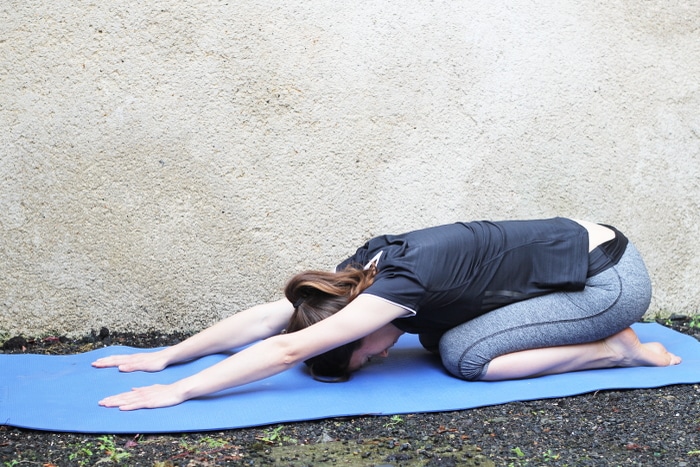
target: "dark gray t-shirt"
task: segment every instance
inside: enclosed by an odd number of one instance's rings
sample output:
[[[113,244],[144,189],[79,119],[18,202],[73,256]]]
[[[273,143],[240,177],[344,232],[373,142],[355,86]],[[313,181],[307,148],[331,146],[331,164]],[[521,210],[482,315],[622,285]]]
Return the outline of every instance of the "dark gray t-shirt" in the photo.
[[[407,332],[416,333],[447,330],[496,308],[518,301],[556,291],[575,291],[584,289],[588,269],[588,231],[579,224],[564,217],[542,220],[489,222],[485,221],[451,224],[395,235],[385,235],[373,238],[337,267],[339,271],[348,266],[363,267],[375,261],[378,271],[373,284],[361,293],[373,295],[405,308],[408,316],[395,320],[394,325]]]

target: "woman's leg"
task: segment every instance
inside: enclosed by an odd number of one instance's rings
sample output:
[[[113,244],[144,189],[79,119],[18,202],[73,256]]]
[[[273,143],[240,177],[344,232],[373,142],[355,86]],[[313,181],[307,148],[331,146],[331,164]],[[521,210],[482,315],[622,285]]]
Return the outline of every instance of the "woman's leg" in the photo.
[[[641,343],[631,328],[626,329],[604,340],[583,344],[527,350],[506,354],[491,360],[486,371],[480,379],[484,381],[493,381],[522,378],[590,369],[643,366],[665,366],[679,364],[682,359],[670,353],[659,343]]]
[[[601,341],[622,331],[641,318],[649,305],[651,294],[651,284],[643,262],[631,242],[617,265],[589,279],[584,290],[580,292],[558,292],[512,304],[488,313],[448,331],[440,340],[440,353],[445,367],[456,376],[469,380],[489,379],[517,378],[552,372],[570,371],[612,365],[611,359],[620,359],[600,351],[605,350]],[[518,353],[538,349],[536,353]],[[496,368],[490,369],[491,363],[496,363]],[[579,346],[595,342],[596,345]]]

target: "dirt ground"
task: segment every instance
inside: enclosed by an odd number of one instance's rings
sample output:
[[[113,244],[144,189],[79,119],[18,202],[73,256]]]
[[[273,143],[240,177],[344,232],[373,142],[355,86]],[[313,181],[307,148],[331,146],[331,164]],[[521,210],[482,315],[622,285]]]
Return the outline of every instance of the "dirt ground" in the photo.
[[[515,403],[463,411],[382,417],[370,416],[341,418],[213,432],[149,435],[78,434],[34,431],[0,425],[0,467],[23,466],[77,466],[110,465],[167,467],[178,466],[400,466],[700,466],[700,384],[639,390],[601,391],[574,397]],[[4,342],[2,352],[60,354],[83,352],[111,344],[147,347],[169,345],[184,339],[187,335],[131,334],[111,334],[104,329],[80,339],[53,337],[38,339],[15,337]],[[700,339],[700,317],[673,316],[660,323]]]

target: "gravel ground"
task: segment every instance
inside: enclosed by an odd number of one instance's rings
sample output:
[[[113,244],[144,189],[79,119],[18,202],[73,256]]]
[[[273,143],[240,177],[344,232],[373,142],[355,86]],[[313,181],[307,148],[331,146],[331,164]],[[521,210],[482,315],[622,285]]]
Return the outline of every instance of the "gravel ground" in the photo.
[[[89,466],[101,464],[165,467],[176,466],[248,465],[313,466],[591,466],[700,466],[700,384],[651,389],[597,392],[574,397],[515,403],[463,411],[383,417],[368,416],[342,418],[214,432],[154,435],[102,435],[44,432],[0,426],[0,467],[23,466]],[[83,352],[111,344],[149,347],[173,344],[183,339],[186,335],[132,334],[111,334],[105,329],[81,339],[52,338],[32,339],[17,337],[5,341],[2,352],[60,354]],[[700,339],[700,317],[673,316],[661,323]]]

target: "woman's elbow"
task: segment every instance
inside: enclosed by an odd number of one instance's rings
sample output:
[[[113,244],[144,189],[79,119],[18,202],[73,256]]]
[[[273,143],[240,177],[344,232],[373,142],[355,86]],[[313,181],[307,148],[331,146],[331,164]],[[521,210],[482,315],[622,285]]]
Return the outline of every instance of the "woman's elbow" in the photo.
[[[308,358],[298,341],[292,334],[281,334],[268,339],[269,343],[274,346],[273,354],[278,356],[278,360],[281,365],[286,368],[290,368],[295,366]]]

